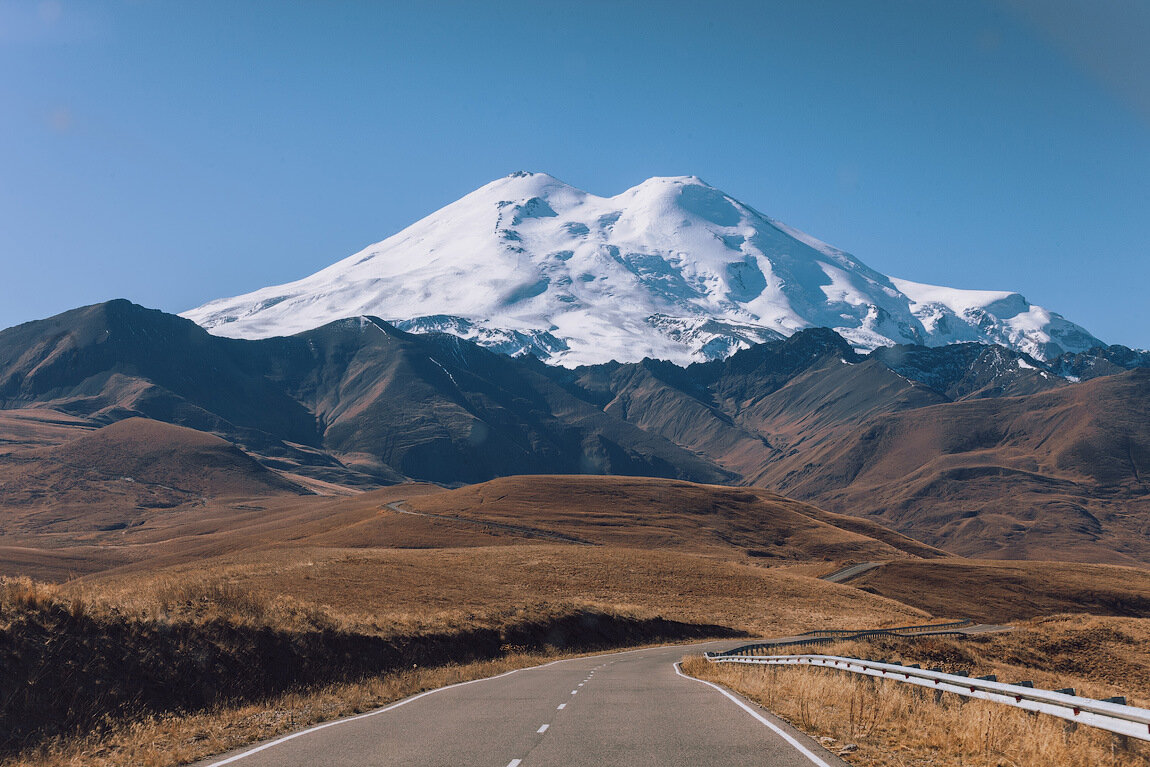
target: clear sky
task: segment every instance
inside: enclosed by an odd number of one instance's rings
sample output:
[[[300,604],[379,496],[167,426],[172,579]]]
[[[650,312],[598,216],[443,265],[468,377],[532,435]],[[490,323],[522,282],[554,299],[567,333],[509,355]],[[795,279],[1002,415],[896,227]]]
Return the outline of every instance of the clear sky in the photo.
[[[893,276],[956,287],[1016,290],[1111,342],[1150,348],[1150,247],[1150,4],[1141,0],[798,1],[794,2],[595,2],[277,2],[0,0],[0,328],[117,296],[171,312],[304,276],[390,234],[497,177],[519,169],[545,171],[594,194],[613,195],[653,175],[695,175],[774,217],[854,254],[871,266]]]

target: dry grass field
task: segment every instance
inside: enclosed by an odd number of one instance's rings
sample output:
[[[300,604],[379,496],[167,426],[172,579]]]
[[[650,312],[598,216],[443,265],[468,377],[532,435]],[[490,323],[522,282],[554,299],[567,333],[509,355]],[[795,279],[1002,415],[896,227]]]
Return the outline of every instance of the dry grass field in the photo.
[[[8,764],[54,765],[174,764],[310,722],[361,710],[430,686],[588,649],[724,634],[780,635],[827,627],[899,625],[937,618],[1034,617],[1015,633],[954,645],[955,658],[1042,680],[1135,694],[1124,679],[1146,688],[1146,637],[1137,618],[1048,616],[1081,608],[1108,616],[1142,608],[1147,574],[1128,568],[973,562],[955,558],[867,522],[837,515],[760,490],[619,477],[514,477],[448,491],[432,485],[404,485],[352,495],[211,496],[173,506],[117,511],[117,487],[105,484],[99,527],[43,507],[12,511],[16,523],[0,534],[0,575],[11,575],[0,591],[0,633],[29,668],[63,669],[41,674],[39,692],[50,704],[60,690],[74,691],[57,729],[31,727],[6,742]],[[179,700],[163,697],[176,685],[163,675],[189,658],[219,672],[222,682]],[[884,561],[885,565],[849,584],[831,584],[817,579],[847,561]],[[125,681],[114,695],[84,696],[91,668]],[[261,676],[260,665],[269,655],[298,670],[293,677]],[[348,664],[350,657],[373,658],[372,663]],[[1087,669],[1084,658],[1103,658]]]
[[[349,629],[376,631],[400,626],[413,630],[434,630],[498,624],[509,610],[532,612],[553,604],[576,604],[690,622],[714,623],[757,634],[806,630],[842,621],[845,615],[875,626],[921,621],[927,613],[879,596],[779,570],[679,552],[527,543],[520,545],[413,550],[320,548],[310,547],[229,554],[203,562],[181,564],[157,571],[114,573],[64,584],[61,593],[91,599],[93,594],[143,613],[162,613],[174,584],[223,584],[265,600],[290,600],[302,609],[323,610]]]
[[[790,561],[860,559],[945,558],[946,553],[867,521],[828,512],[759,488],[718,486],[638,477],[538,476],[503,478],[442,493],[420,496],[406,505],[414,511],[508,524],[533,524],[594,543],[646,549],[667,548],[729,556],[737,552],[761,560],[780,562]]]

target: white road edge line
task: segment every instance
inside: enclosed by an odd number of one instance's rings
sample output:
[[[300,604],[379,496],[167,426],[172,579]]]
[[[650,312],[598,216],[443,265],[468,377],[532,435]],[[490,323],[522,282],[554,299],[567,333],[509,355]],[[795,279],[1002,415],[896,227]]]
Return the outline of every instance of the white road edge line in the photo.
[[[818,767],[832,767],[828,763],[812,752],[784,730],[761,715],[726,689],[714,683],[692,677],[682,673],[678,662],[673,664],[676,674],[682,677],[711,687],[721,693],[761,723],[775,732]]]
[[[544,724],[537,730],[537,734],[541,734],[545,732],[549,728],[550,724]]]
[[[497,679],[520,672],[542,669],[553,665],[584,660],[594,656],[581,656],[556,660],[544,664],[516,669],[491,677],[484,677],[429,690],[366,713],[330,721],[285,736],[257,747],[250,749],[223,760],[211,763],[206,767],[221,767],[301,736],[334,726],[382,714],[426,696],[447,690],[468,685]],[[608,651],[598,655],[605,656],[629,654],[680,646],[673,644],[668,644],[623,651]],[[687,644],[704,645],[715,644],[717,640]]]

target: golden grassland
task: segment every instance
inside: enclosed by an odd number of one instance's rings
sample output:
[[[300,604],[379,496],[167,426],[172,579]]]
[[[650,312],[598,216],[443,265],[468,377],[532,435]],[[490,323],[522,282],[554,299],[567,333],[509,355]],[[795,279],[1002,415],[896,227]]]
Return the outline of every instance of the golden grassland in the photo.
[[[841,623],[847,615],[868,625],[894,625],[923,621],[929,614],[880,596],[779,569],[682,552],[526,542],[519,545],[438,549],[357,549],[309,547],[242,552],[158,570],[96,576],[57,587],[62,597],[109,601],[123,609],[149,614],[165,614],[179,606],[190,610],[189,600],[179,596],[182,590],[225,588],[244,594],[275,610],[288,627],[297,624],[300,613],[319,612],[348,630],[377,632],[438,630],[491,625],[505,621],[507,610],[537,612],[552,604],[575,604],[696,623],[713,623],[760,634],[808,630]]]
[[[966,765],[970,767],[1005,767],[1039,765],[1082,767],[1098,765],[1141,766],[1150,764],[1150,745],[1134,740],[1125,741],[1096,728],[1067,726],[1061,719],[1028,713],[1002,705],[944,694],[936,701],[934,694],[911,685],[819,668],[769,667],[712,664],[695,655],[684,662],[686,672],[725,685],[757,701],[822,742],[852,764],[868,767],[917,767],[929,765]],[[962,640],[927,638],[919,640],[883,638],[872,641],[837,642],[789,652],[864,657],[981,675],[994,674],[1003,682],[1030,680],[1046,690],[1073,687],[1081,695],[1098,699],[1123,694],[1131,705],[1150,705],[1150,619],[1061,615],[1021,622],[1015,631],[977,636]]]
[[[6,749],[23,748],[44,763],[90,763],[109,748],[108,763],[170,763],[187,750],[185,741],[162,735],[186,719],[197,754],[266,736],[242,711],[271,705],[291,689],[294,701],[306,700],[309,722],[391,699],[373,691],[416,655],[420,667],[466,668],[465,674],[492,673],[520,657],[553,657],[559,653],[744,632],[768,634],[841,623],[848,616],[874,626],[922,621],[927,614],[892,600],[763,564],[767,561],[821,560],[822,534],[852,551],[897,550],[798,513],[789,501],[679,483],[603,481],[574,483],[609,504],[640,490],[650,496],[603,517],[589,502],[583,515],[562,497],[553,509],[540,508],[526,524],[567,534],[597,529],[605,537],[592,546],[549,541],[483,522],[487,517],[464,504],[436,509],[472,520],[445,519],[398,513],[387,504],[442,492],[425,486],[397,488],[340,499],[274,498],[210,502],[206,507],[145,512],[126,529],[92,533],[50,532],[10,541],[26,562],[37,563],[43,573],[61,573],[54,560],[83,563],[82,577],[47,583],[17,577],[0,583],[0,634],[33,671],[24,706],[10,705]],[[179,664],[192,664],[190,676],[201,679],[200,667],[213,670],[203,695],[176,693]],[[148,756],[118,751],[134,738],[157,744]],[[380,660],[348,673],[345,661],[375,654]],[[299,669],[297,679],[259,680],[283,667]],[[209,733],[216,725],[228,733],[225,743]],[[712,509],[706,499],[718,493],[723,502]]]

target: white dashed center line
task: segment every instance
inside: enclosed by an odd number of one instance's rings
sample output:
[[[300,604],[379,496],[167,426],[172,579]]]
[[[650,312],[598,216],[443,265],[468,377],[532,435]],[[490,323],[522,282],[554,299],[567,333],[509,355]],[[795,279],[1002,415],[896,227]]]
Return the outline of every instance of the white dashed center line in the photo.
[[[577,694],[578,690],[572,690],[571,693],[571,695],[573,695]]]
[[[508,763],[507,767],[517,767],[521,764],[521,760],[519,759],[513,759]]]
[[[539,734],[543,733],[548,729],[550,725],[548,724],[544,724],[537,730],[537,734]]]
[[[561,710],[565,709],[566,705],[565,702],[564,704],[560,704],[557,708],[557,710]]]

